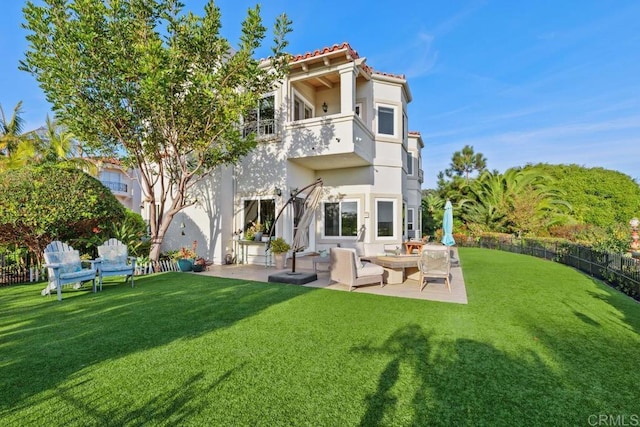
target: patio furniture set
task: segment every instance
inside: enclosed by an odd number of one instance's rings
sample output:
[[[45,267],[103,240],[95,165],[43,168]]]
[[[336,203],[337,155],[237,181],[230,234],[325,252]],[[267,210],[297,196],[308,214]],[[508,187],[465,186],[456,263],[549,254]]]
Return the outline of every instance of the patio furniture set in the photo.
[[[407,254],[397,255],[388,255],[368,257],[358,257],[356,250],[351,248],[331,248],[330,267],[331,282],[346,283],[351,291],[358,286],[369,284],[378,284],[382,287],[386,284],[400,284],[408,279],[418,281],[421,292],[426,286],[429,279],[442,279],[451,293],[450,280],[452,260],[449,247],[440,245],[428,245],[420,244],[420,254],[414,254],[413,247]]]

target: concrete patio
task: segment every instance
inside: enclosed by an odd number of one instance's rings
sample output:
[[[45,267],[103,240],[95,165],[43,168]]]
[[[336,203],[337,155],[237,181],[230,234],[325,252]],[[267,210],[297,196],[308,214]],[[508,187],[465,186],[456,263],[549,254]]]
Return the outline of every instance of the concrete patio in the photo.
[[[387,284],[382,287],[375,285],[360,286],[351,292],[356,293],[365,293],[388,296],[428,300],[434,301],[467,304],[467,296],[461,264],[451,267],[451,292],[449,292],[443,280],[431,280],[421,293],[417,280],[408,279],[401,284]],[[211,265],[207,271],[198,274],[202,274],[220,277],[266,282],[268,282],[268,275],[284,270],[277,270],[273,267],[267,267],[259,265]],[[329,284],[330,278],[328,270],[323,271],[317,270],[318,279],[302,286],[317,288],[322,288],[343,291],[348,291],[348,286],[340,283]],[[301,257],[296,260],[296,271],[305,272],[313,272],[313,265],[311,260]],[[454,248],[455,258],[459,260],[456,248]],[[290,271],[290,259],[287,270]]]

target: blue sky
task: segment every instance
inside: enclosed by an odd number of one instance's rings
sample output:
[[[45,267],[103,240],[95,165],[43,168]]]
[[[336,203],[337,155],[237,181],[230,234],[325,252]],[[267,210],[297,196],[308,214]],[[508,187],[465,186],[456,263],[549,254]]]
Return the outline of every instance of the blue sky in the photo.
[[[426,188],[435,187],[437,173],[448,167],[452,154],[468,143],[487,157],[489,169],[505,170],[510,167],[540,162],[597,166],[620,171],[640,180],[640,2],[619,0],[611,2],[597,0],[565,1],[445,1],[409,0],[398,2],[366,0],[297,2],[282,0],[263,1],[262,14],[269,28],[279,13],[286,12],[293,21],[294,32],[290,35],[290,53],[302,53],[346,41],[376,70],[406,75],[414,98],[409,107],[410,130],[420,131],[424,139],[423,164]],[[8,114],[21,99],[28,130],[42,125],[49,110],[45,97],[31,76],[16,69],[26,47],[25,32],[21,29],[23,1],[11,0],[4,3],[0,23],[0,103]],[[240,22],[254,2],[242,0],[220,0],[215,3],[222,9],[223,34],[234,43],[238,40]],[[204,0],[186,0],[186,9],[198,14],[203,12]],[[268,56],[266,48],[259,56]]]

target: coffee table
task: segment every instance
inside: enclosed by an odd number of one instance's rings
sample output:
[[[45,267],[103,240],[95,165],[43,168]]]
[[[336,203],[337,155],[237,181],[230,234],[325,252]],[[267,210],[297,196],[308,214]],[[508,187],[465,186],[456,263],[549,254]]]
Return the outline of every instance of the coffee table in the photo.
[[[419,280],[419,276],[418,261],[421,256],[413,255],[398,255],[396,256],[389,256],[363,257],[362,260],[368,260],[373,263],[382,266],[385,271],[383,278],[386,284],[402,284],[406,279]]]

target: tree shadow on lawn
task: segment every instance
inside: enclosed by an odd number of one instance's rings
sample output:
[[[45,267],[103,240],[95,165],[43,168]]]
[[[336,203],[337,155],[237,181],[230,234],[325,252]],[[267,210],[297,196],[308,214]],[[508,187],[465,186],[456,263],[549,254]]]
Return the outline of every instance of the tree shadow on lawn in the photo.
[[[28,285],[0,291],[0,326],[0,349],[0,376],[3,380],[0,386],[0,414],[18,405],[21,401],[46,390],[53,389],[76,373],[94,364],[164,345],[178,339],[197,337],[205,333],[230,326],[236,322],[254,315],[271,306],[316,290],[309,288],[220,278],[180,273],[166,273],[138,278],[134,289],[119,282],[106,284],[101,292],[95,294],[85,291],[65,291],[63,301],[35,296],[42,285]]]
[[[620,320],[629,328],[640,335],[640,303],[622,292],[595,278],[590,279],[597,287],[598,291],[588,291],[591,296],[604,302],[613,307],[621,313]]]
[[[199,415],[206,408],[210,405],[208,394],[233,375],[235,371],[242,369],[244,363],[227,371],[211,383],[204,371],[194,374],[167,390],[162,391],[145,401],[132,403],[128,407],[104,405],[109,409],[102,411],[99,401],[109,397],[97,395],[86,396],[81,394],[86,382],[91,381],[82,375],[69,379],[68,383],[61,387],[56,388],[55,394],[64,404],[55,409],[66,412],[74,411],[83,415],[84,419],[91,419],[99,425],[113,425],[117,426],[130,425],[183,425]]]
[[[385,354],[391,358],[379,375],[377,389],[365,397],[365,412],[360,421],[360,426],[379,426],[397,423],[408,425],[570,425],[586,423],[589,413],[576,390],[566,390],[566,375],[548,366],[534,350],[528,350],[514,357],[486,343],[465,339],[442,341],[418,325],[408,325],[394,332],[380,347],[363,347],[354,350],[368,354]]]

